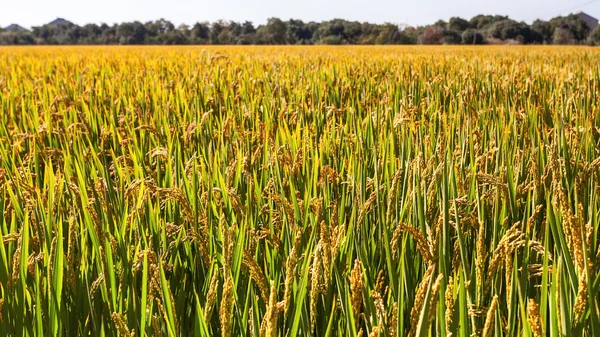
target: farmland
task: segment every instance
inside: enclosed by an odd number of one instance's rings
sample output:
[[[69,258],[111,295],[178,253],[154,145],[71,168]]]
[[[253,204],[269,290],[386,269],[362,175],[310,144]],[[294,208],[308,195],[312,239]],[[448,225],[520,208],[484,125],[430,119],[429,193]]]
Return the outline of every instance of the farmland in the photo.
[[[314,47],[98,47],[0,48],[0,335],[185,336],[486,336],[600,336],[600,193],[600,50],[582,47]]]

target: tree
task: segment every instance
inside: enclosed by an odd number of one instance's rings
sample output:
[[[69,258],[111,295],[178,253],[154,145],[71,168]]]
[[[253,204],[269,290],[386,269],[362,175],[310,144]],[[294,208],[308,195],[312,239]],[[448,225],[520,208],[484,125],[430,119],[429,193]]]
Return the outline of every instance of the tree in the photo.
[[[56,32],[55,31],[54,27],[47,25],[43,25],[45,26],[37,27],[33,27],[32,29],[32,33],[33,37],[37,40],[39,44],[57,44],[55,37]]]
[[[417,29],[413,27],[408,27],[399,32],[401,33],[399,43],[402,44],[418,44],[419,34]]]
[[[425,32],[420,36],[419,37],[419,43],[425,45],[438,45],[443,43],[444,34],[444,30],[442,28],[435,26],[437,27],[430,27],[426,28]]]
[[[397,36],[399,32],[398,27],[392,24],[386,24],[378,30],[376,40],[375,38],[375,43],[381,45],[394,44]]]
[[[497,16],[485,15],[479,15],[474,17],[470,20],[471,28],[477,29],[478,30],[482,30],[486,29],[490,26],[496,22],[505,20],[510,19],[506,16],[501,16],[495,15]]]
[[[160,19],[155,21],[150,21],[144,24],[144,27],[146,31],[144,41],[143,43],[150,44],[172,44],[176,41],[180,41],[184,44],[189,42],[187,38],[183,41],[181,41],[181,37],[174,25],[169,21],[164,19]]]
[[[208,23],[196,23],[192,28],[190,34],[192,43],[197,44],[206,44],[209,38],[210,28]]]
[[[448,26],[448,23],[446,21],[442,20],[440,20],[436,21],[433,25],[435,27],[436,27],[444,29]]]
[[[98,39],[98,43],[103,44],[114,44],[118,43],[116,31],[117,31],[117,25],[109,26],[107,24],[103,23],[100,27],[100,28],[102,32],[99,38]]]
[[[245,21],[242,25],[242,34],[246,35],[250,35],[255,33],[256,31],[252,22],[248,21]]]
[[[591,33],[589,37],[589,44],[593,46],[600,46],[600,26],[597,26]]]
[[[221,33],[224,29],[224,23],[222,20],[218,20],[220,21],[215,22],[211,25],[210,30],[209,36],[210,38],[211,44],[220,44],[219,37]]]
[[[356,44],[359,40],[363,32],[362,30],[362,26],[359,22],[355,21],[349,21],[343,20],[342,24],[344,28],[342,34],[343,39],[345,43],[352,44]],[[391,34],[392,34],[397,30],[396,26],[386,23],[381,26],[381,30],[385,30]],[[391,36],[386,37],[391,39]]]
[[[101,29],[98,25],[94,24],[88,24],[81,28],[85,32],[82,34],[83,38],[81,38],[79,42],[85,44],[97,44],[98,40],[102,33]]]
[[[227,29],[223,29],[219,34],[217,40],[218,38],[218,44],[223,45],[228,45],[235,44],[232,36],[229,30]]]
[[[531,26],[531,31],[537,35],[541,43],[547,44],[551,44],[554,31],[554,29],[551,23],[547,21],[539,20],[535,20]]]
[[[345,39],[344,30],[345,32],[345,24],[344,20],[338,19],[327,21],[320,24],[318,29],[315,33],[314,37],[320,41],[326,39],[337,42],[338,40],[340,45]],[[335,39],[329,38],[331,37],[335,37]]]
[[[32,45],[36,43],[36,42],[31,32],[12,32],[2,31],[0,34],[0,45]]]
[[[586,22],[578,16],[574,14],[564,17],[559,17],[555,18],[550,21],[551,24],[554,28],[554,36],[556,36],[557,34],[556,30],[560,28],[561,30],[558,35],[565,36],[570,34],[574,42],[582,42],[589,36],[590,29]]]
[[[286,44],[287,26],[281,19],[277,18],[269,18],[265,27],[265,33],[266,31],[267,38],[270,44]]]
[[[451,17],[449,21],[447,27],[449,30],[453,30],[457,31],[462,32],[470,28],[471,28],[471,23],[468,21],[459,17]]]
[[[312,38],[312,32],[306,24],[301,20],[290,19],[287,24],[288,27],[286,40],[291,44],[305,44],[309,42]]]
[[[490,37],[503,40],[515,40],[521,43],[527,43],[531,42],[531,36],[532,38],[531,30],[528,25],[522,22],[517,22],[513,20],[507,19],[500,21],[496,22],[489,27],[488,33]]]
[[[445,44],[451,45],[456,44],[460,44],[462,41],[460,32],[455,30],[444,30],[443,33],[442,43]]]
[[[340,36],[334,36],[330,35],[323,38],[318,41],[318,44],[327,45],[340,45],[342,44],[342,40]]]
[[[466,29],[461,36],[461,40],[463,44],[467,44],[477,45],[484,44],[485,40],[483,34],[482,35],[479,31],[472,29]]]
[[[228,23],[230,24],[227,26],[227,30],[231,33],[232,36],[237,37],[241,36],[242,34],[242,25],[236,22],[233,21]]]
[[[159,36],[158,41],[153,43],[157,43],[165,45],[183,45],[190,44],[191,38],[191,34],[190,30],[188,26],[183,24],[176,28],[177,29],[170,30]]]
[[[256,30],[253,25],[251,21],[245,21],[244,23],[240,25],[240,34],[236,37],[237,41],[237,44],[243,45],[247,45],[255,43],[254,40],[254,36],[256,32]]]
[[[81,26],[65,21],[56,24],[33,27],[32,32],[19,35],[0,30],[2,37],[2,43],[29,44],[210,44],[398,44],[483,44],[488,37],[499,41],[517,41],[524,44],[563,44],[579,44],[583,43],[596,44],[600,33],[595,33],[591,37],[589,27],[578,15],[572,15],[555,18],[549,21],[537,20],[530,26],[525,23],[512,20],[505,16],[479,15],[469,20],[458,17],[451,17],[448,22],[439,19],[435,24],[428,26],[402,28],[392,23],[377,24],[339,19],[321,22],[305,22],[293,19],[286,21],[276,18],[270,18],[266,24],[255,28],[252,22],[247,21],[243,23],[221,20],[211,23],[197,23],[190,27],[183,25],[176,28],[172,23],[164,19],[143,23],[137,22],[126,22],[109,26],[105,24],[98,25],[92,24]],[[493,43],[490,38],[486,42]]]
[[[554,31],[553,38],[553,43],[559,45],[577,44],[577,40],[570,29],[561,27],[557,27]]]
[[[147,30],[145,26],[136,20],[135,22],[131,23],[124,23],[118,26],[116,32],[117,38],[120,44],[144,44],[147,32]]]

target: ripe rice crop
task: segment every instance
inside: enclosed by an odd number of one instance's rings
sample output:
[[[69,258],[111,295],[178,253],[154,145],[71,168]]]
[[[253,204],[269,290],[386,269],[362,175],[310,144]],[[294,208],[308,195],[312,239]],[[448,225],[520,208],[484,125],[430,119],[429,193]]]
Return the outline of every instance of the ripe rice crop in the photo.
[[[600,336],[600,171],[600,50],[576,47],[284,47],[158,48],[152,47],[70,48],[0,48],[0,335],[189,336]]]

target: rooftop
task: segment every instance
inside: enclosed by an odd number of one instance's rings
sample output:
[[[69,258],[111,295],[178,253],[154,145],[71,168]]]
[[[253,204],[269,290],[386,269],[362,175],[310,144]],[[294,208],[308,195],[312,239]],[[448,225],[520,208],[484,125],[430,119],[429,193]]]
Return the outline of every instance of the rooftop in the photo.
[[[17,24],[12,24],[4,28],[6,31],[13,32],[23,32],[28,31],[28,30],[21,26]]]
[[[48,25],[52,26],[65,25],[70,25],[73,23],[69,21],[64,19],[65,18],[56,18],[56,19],[47,24]]]

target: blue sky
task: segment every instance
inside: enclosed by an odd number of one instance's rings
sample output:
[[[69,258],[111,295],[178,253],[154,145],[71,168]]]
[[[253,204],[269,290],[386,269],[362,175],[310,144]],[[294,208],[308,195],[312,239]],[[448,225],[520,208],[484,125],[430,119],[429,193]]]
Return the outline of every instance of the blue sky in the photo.
[[[307,21],[319,21],[337,18],[378,23],[389,22],[400,24],[421,25],[456,16],[468,18],[478,14],[495,14],[508,15],[515,19],[530,22],[538,18],[546,19],[580,10],[584,11],[593,16],[600,17],[600,0],[394,0],[302,0],[298,1],[280,0],[171,0],[167,1],[147,0],[0,0],[0,26],[16,23],[26,27],[42,25],[58,17],[62,17],[78,24],[93,23],[113,23],[138,20],[143,22],[163,18],[167,19],[178,25],[182,23],[192,24],[198,21],[215,21],[221,19],[239,21],[249,20],[257,25],[265,22],[270,17],[278,17],[284,19],[295,18]]]

